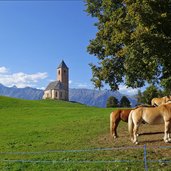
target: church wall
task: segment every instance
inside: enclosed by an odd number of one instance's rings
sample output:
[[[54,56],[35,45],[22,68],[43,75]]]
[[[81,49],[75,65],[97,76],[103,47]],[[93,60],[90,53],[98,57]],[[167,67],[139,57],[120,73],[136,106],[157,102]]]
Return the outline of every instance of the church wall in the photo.
[[[55,96],[55,90],[52,90],[52,97],[51,95],[52,99],[53,99],[57,98]]]
[[[51,90],[46,90],[48,91],[44,91],[43,99],[51,99],[52,95],[52,94]]]
[[[43,99],[55,99],[64,100],[68,101],[69,100],[68,97],[68,91],[64,90],[46,90],[48,91],[44,91]]]

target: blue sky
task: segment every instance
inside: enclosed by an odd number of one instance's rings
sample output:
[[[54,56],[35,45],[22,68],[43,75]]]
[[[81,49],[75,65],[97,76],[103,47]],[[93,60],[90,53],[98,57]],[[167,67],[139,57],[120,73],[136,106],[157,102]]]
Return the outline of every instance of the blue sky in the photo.
[[[87,53],[86,49],[90,39],[94,38],[97,30],[93,25],[96,20],[88,16],[85,11],[85,4],[82,0],[68,1],[60,1],[0,1],[0,80],[1,83],[7,86],[11,86],[15,85],[19,87],[31,86],[37,88],[45,88],[49,82],[56,79],[56,69],[62,60],[64,60],[70,70],[69,76],[70,76],[70,88],[94,88],[90,80],[92,76],[91,74],[91,70],[88,64],[97,62],[96,58]],[[136,92],[136,90],[128,89],[124,86],[120,86],[120,90],[122,93],[131,94]]]

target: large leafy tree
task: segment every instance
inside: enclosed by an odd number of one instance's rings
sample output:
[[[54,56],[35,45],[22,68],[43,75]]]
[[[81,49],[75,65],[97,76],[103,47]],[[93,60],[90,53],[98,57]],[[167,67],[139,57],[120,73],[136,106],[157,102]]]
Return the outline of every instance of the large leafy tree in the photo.
[[[171,89],[171,0],[86,0],[86,11],[93,17],[97,18],[97,22],[95,24],[98,30],[95,38],[91,40],[87,49],[89,53],[97,57],[99,63],[95,64],[90,64],[93,76],[92,80],[96,87],[102,87],[104,83],[108,83],[112,90],[117,90],[119,85],[123,83],[129,87],[135,88],[144,86],[146,82],[161,85],[168,89]]]

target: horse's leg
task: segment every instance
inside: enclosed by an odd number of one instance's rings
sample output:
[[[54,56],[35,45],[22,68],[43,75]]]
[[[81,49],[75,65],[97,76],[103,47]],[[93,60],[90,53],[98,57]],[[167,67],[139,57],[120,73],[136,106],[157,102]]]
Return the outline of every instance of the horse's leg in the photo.
[[[138,144],[137,134],[138,130],[138,126],[139,128],[138,124],[135,124],[134,127],[133,131],[134,141],[135,144]]]
[[[114,137],[113,135],[114,139],[118,137],[117,130],[118,124],[119,126],[120,118],[116,119],[116,120],[114,124]]]
[[[117,138],[116,125],[116,123],[114,121],[112,124],[112,136],[114,139]]]
[[[116,138],[115,129],[115,120],[116,120],[114,115],[116,114],[113,112],[110,114],[110,128],[111,136],[114,138]]]
[[[164,138],[164,142],[166,143],[170,142],[169,137],[170,128],[169,125],[170,127],[170,122],[169,121],[165,121],[165,125]]]
[[[112,124],[112,137],[115,139],[118,137],[117,132],[116,128],[117,130],[117,124],[118,123],[114,122]]]
[[[171,142],[171,136],[170,138],[171,132],[171,120],[169,123],[169,127],[168,130],[169,128],[168,135],[168,141]]]
[[[169,127],[170,125],[169,134],[169,141],[171,141],[171,122],[170,124]]]
[[[117,132],[117,128],[120,121],[120,110],[115,111],[117,112],[112,112],[110,118],[111,130],[112,136],[114,139],[118,137]]]

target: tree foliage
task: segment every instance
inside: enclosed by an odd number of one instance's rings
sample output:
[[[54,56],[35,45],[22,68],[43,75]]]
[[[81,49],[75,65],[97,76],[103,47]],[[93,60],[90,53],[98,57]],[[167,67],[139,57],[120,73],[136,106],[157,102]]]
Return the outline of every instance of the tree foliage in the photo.
[[[107,108],[112,107],[118,107],[118,99],[113,96],[110,96],[107,100],[106,107],[109,107]]]
[[[151,104],[151,101],[153,98],[165,96],[164,90],[163,92],[153,85],[152,85],[148,87],[147,88],[142,94],[141,91],[138,91],[137,100],[139,104]]]
[[[129,99],[125,96],[123,96],[120,101],[120,107],[131,107],[131,105]]]
[[[91,40],[87,49],[89,53],[97,57],[98,61],[98,64],[90,64],[93,76],[92,80],[95,86],[100,88],[105,83],[109,84],[112,90],[117,90],[119,85],[123,83],[129,87],[135,88],[144,86],[146,82],[161,85],[171,90],[171,28],[171,0],[86,0],[86,11],[93,17],[97,18],[97,22],[95,24],[98,30],[95,38]]]

